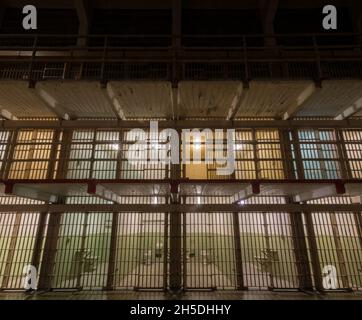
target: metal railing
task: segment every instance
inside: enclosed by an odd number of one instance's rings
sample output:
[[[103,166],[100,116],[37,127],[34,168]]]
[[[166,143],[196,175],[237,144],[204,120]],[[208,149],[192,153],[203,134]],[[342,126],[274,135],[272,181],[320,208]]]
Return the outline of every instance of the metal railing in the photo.
[[[121,79],[141,79],[179,81],[185,79],[239,79],[247,81],[256,78],[322,79],[329,78],[362,78],[362,36],[358,34],[287,34],[283,35],[184,35],[179,37],[164,35],[96,35],[81,36],[75,35],[0,35],[0,79],[20,79],[34,81],[53,79],[94,79],[102,81]]]

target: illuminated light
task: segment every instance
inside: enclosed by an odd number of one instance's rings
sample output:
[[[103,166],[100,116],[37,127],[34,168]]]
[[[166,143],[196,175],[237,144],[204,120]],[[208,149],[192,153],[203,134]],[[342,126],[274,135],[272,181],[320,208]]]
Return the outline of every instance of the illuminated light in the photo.
[[[245,205],[245,201],[244,200],[240,200],[238,203],[240,206]]]
[[[157,142],[159,141],[155,141],[151,142],[151,148],[155,150],[161,149],[161,145]]]
[[[116,151],[120,150],[119,149],[119,145],[118,144],[115,144],[111,145],[111,148]]]
[[[243,144],[235,144],[234,146],[234,150],[237,151],[239,151],[243,149]]]
[[[158,200],[156,196],[155,196],[153,200],[153,204],[158,204]]]
[[[201,197],[197,197],[197,204],[201,204]]]
[[[200,137],[195,137],[193,141],[193,145],[196,150],[200,150],[201,148],[201,141]]]

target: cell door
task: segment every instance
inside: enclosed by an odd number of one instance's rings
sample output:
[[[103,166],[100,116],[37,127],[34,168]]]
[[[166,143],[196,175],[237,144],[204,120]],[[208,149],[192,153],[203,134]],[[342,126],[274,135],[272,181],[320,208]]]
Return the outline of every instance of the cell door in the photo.
[[[149,214],[147,213],[129,213],[119,215],[119,219],[117,237],[116,253],[115,270],[116,274],[114,287],[118,289],[126,289],[145,290],[149,289],[162,290],[167,288],[168,278],[168,249],[169,245],[168,232],[168,214],[160,213]]]
[[[204,213],[200,214],[187,213],[183,215],[183,285],[185,289],[207,289],[211,290],[216,289],[233,289],[236,285],[236,274],[235,251],[233,233],[233,224],[231,214]]]

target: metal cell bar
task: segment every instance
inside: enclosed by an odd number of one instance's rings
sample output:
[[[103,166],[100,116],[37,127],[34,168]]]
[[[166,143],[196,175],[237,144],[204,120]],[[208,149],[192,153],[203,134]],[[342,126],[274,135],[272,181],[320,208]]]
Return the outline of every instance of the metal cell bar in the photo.
[[[57,245],[60,230],[62,214],[49,214],[49,218],[47,231],[45,241],[43,255],[40,270],[38,289],[43,290],[51,290],[54,277],[54,264],[56,255]]]
[[[314,285],[316,289],[317,290],[321,292],[325,290],[323,285],[322,274],[321,266],[318,254],[318,248],[316,240],[316,235],[314,230],[313,221],[311,214],[307,211],[306,210],[302,212],[304,212],[305,224],[307,232],[307,238],[310,250],[311,263],[313,271],[314,281]]]
[[[113,290],[115,286],[115,282],[116,260],[117,244],[118,234],[118,230],[119,218],[118,220],[119,214],[117,213],[113,213],[112,218],[112,226],[111,235],[110,250],[107,274],[107,284],[105,288],[107,290]]]
[[[245,290],[246,288],[244,284],[243,262],[241,250],[241,244],[240,229],[239,227],[240,223],[239,218],[239,214],[237,213],[233,213],[232,216],[233,221],[233,225],[235,253],[236,270],[237,280],[237,290]]]

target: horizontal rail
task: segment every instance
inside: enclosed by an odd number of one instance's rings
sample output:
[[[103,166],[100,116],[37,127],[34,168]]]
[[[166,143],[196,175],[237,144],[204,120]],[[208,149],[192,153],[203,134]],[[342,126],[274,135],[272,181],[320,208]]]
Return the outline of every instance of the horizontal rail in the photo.
[[[309,120],[237,120],[233,121],[221,120],[190,120],[170,121],[162,120],[157,122],[160,129],[166,128],[183,129],[203,128],[222,129],[268,128],[282,128],[286,129],[301,128],[324,128],[322,129],[331,128],[358,129],[362,128],[362,119],[336,120]],[[93,128],[102,129],[129,129],[136,128],[145,129],[150,128],[150,121],[124,120],[66,120],[62,121],[24,120],[4,120],[0,122],[0,128],[5,129],[23,129],[27,128],[38,129],[55,129],[59,128],[64,129],[89,129]]]
[[[19,212],[63,213],[90,212],[103,212],[108,213],[112,212],[119,213],[172,213],[209,213],[213,212],[218,213],[229,213],[236,212],[240,213],[255,212],[289,212],[294,213],[302,212],[306,213],[317,212],[358,212],[362,211],[362,204],[247,204],[243,205],[233,204],[203,204],[199,205],[195,204],[109,204],[52,204],[36,205],[29,204],[25,205],[0,205],[0,213]]]

